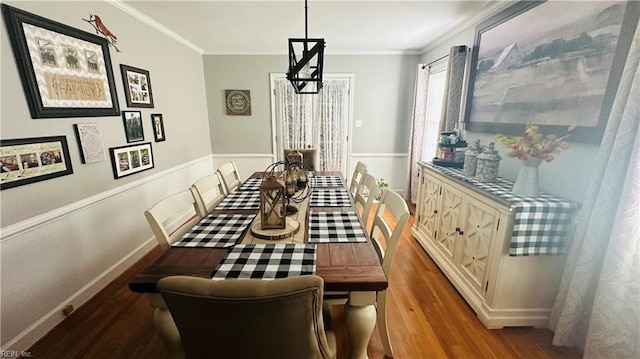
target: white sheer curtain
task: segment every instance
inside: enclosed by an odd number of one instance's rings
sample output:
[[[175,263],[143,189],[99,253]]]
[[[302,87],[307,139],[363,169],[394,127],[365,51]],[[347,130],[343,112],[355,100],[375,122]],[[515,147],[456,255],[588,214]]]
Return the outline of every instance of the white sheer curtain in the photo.
[[[594,164],[594,172],[580,215],[557,298],[550,319],[550,328],[555,331],[553,345],[583,347],[585,358],[640,358],[640,28],[636,28],[635,34],[600,148]]]
[[[277,146],[278,155],[282,157],[283,149],[306,148],[310,145],[318,149],[319,171],[339,171],[343,170],[346,153],[347,124],[349,117],[349,80],[345,78],[324,78],[323,87],[318,95],[304,94],[300,95],[296,94],[291,84],[285,79],[277,78],[275,82],[275,107],[278,137]]]

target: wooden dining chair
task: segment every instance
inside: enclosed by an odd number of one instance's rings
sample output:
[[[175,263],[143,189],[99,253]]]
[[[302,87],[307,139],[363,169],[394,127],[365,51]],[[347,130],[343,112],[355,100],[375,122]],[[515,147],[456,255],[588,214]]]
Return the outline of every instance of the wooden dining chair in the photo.
[[[147,220],[159,244],[163,251],[168,249],[172,244],[181,239],[184,234],[191,229],[202,218],[198,214],[197,206],[194,198],[190,190],[184,190],[169,196],[159,201],[150,208],[144,212]]]
[[[383,269],[391,286],[390,277],[391,265],[397,245],[410,214],[408,207],[404,199],[398,194],[391,190],[386,190],[382,196],[375,213],[371,230],[370,237],[380,257]],[[387,357],[393,357],[393,352],[388,332],[386,310],[387,290],[377,292],[376,304],[377,318],[377,326],[381,339],[384,351]],[[348,292],[327,292],[325,295],[325,312],[330,314],[330,306],[334,304],[339,304],[344,303],[348,295]]]
[[[374,200],[379,190],[375,177],[369,173],[365,173],[362,181],[358,187],[354,197],[355,202],[355,206],[365,227],[368,225],[368,219],[370,210]]]
[[[218,167],[217,171],[224,186],[227,195],[233,191],[241,185],[241,178],[238,170],[234,162],[230,162],[222,164]]]
[[[367,166],[363,163],[364,162],[358,161],[355,168],[350,180],[349,191],[354,198],[359,185],[362,181],[364,177],[364,174],[367,173]]]
[[[198,214],[201,218],[203,218],[212,212],[215,207],[225,198],[225,188],[217,172],[198,179],[190,188],[195,201]]]
[[[323,279],[315,275],[305,275],[271,280],[248,279],[213,281],[208,278],[179,276],[167,277],[158,281],[157,286],[169,310],[156,311],[154,321],[164,326],[158,330],[171,334],[171,343],[181,342],[186,357],[191,358],[335,358],[335,336],[322,316]]]

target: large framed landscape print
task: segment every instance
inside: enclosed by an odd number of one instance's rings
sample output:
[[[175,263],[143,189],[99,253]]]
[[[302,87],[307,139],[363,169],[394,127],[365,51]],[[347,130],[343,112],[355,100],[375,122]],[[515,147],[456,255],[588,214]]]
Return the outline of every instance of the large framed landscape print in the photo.
[[[565,134],[571,127],[571,139],[575,141],[600,143],[613,102],[638,19],[639,2],[583,1],[520,1],[478,25],[476,29],[465,115],[468,130],[512,135],[521,134],[527,123],[538,124],[545,133]]]
[[[119,116],[119,108],[107,40],[96,35],[2,4],[2,12],[32,118],[88,117],[97,116]]]

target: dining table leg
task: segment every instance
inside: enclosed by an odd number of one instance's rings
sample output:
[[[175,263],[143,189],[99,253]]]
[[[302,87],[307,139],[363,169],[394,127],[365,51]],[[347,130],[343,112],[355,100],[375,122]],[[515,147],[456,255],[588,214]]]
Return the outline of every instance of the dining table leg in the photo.
[[[350,347],[350,359],[364,359],[368,358],[367,353],[367,348],[376,324],[377,315],[375,306],[376,296],[376,292],[350,292],[348,301],[345,306],[345,323],[349,339]]]

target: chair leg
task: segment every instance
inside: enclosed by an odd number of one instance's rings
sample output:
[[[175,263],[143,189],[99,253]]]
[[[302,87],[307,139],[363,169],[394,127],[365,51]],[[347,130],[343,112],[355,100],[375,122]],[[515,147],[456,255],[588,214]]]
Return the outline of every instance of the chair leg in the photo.
[[[387,290],[378,292],[377,299],[377,324],[379,333],[385,354],[386,357],[393,357],[393,352],[389,336],[387,324],[386,312],[386,308]]]

